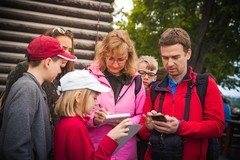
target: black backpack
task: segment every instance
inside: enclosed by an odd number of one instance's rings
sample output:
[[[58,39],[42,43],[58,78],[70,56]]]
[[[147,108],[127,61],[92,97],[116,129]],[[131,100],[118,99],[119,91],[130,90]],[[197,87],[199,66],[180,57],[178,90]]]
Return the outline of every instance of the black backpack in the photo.
[[[196,82],[189,81],[188,86],[188,88],[186,98],[186,104],[184,116],[184,118],[187,122],[189,115],[190,104],[191,94],[191,90],[195,85],[196,87],[198,96],[201,102],[202,108],[203,110],[205,101],[204,103],[207,88],[208,84],[208,75],[204,74],[198,74],[196,80]],[[220,146],[217,138],[211,138],[209,139],[208,140],[208,145],[207,156],[207,160],[218,160],[220,152]],[[158,86],[162,81],[158,83],[156,83],[152,86],[151,93],[151,101],[153,105],[159,92],[155,91],[154,88]],[[162,106],[165,94],[162,94],[160,98],[159,111],[163,110],[161,109]],[[163,84],[166,85],[168,84]]]

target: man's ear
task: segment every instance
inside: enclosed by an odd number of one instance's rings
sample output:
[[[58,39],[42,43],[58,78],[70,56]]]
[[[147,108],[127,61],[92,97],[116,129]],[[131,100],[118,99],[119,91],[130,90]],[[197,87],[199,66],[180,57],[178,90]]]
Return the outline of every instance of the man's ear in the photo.
[[[192,50],[193,49],[189,48],[186,54],[187,58],[188,61],[191,57],[192,51]]]

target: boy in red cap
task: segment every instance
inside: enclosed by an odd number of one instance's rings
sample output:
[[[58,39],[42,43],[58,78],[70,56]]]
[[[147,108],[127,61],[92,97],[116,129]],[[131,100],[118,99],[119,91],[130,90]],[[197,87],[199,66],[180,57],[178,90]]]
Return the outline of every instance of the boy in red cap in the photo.
[[[41,86],[45,81],[52,82],[61,71],[61,68],[65,66],[68,61],[74,61],[78,58],[68,53],[63,50],[59,42],[54,38],[47,36],[40,36],[31,41],[27,48],[29,65],[28,71],[16,82],[12,86],[5,103],[5,110],[4,110],[2,126],[0,133],[0,159],[42,159],[46,160],[49,159],[49,154],[51,150],[51,133],[49,117],[50,115],[47,103],[46,93],[43,90]]]

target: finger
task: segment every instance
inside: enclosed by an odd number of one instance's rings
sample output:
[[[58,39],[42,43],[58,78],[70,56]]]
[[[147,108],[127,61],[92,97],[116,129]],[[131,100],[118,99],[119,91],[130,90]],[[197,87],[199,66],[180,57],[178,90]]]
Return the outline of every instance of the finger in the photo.
[[[152,121],[152,123],[158,126],[167,127],[169,126],[169,124],[165,122],[159,121]]]
[[[106,115],[104,112],[100,111],[98,111],[97,114],[99,118],[103,119],[107,116]]]
[[[125,119],[120,122],[123,124],[131,121],[130,120],[129,118],[128,118]]]
[[[158,113],[154,110],[152,110],[151,113],[156,114]]]
[[[146,120],[147,122],[147,117],[144,113],[142,116],[145,122]]]
[[[149,117],[150,117],[154,114],[152,112],[148,112],[147,115]]]
[[[108,113],[104,108],[100,108],[99,111],[100,112],[105,114],[106,116]]]
[[[132,122],[128,119],[123,120],[121,123],[120,123],[123,128],[127,128],[128,126],[132,125]]]
[[[123,132],[124,130],[124,133],[129,133],[129,128],[124,128]]]

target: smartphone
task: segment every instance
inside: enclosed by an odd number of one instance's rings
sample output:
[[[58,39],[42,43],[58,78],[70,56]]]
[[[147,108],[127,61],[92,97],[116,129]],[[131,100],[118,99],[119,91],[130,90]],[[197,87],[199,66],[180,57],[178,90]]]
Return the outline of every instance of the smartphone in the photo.
[[[152,115],[152,119],[156,121],[160,121],[165,122],[167,121],[165,117],[163,116],[165,115]]]

